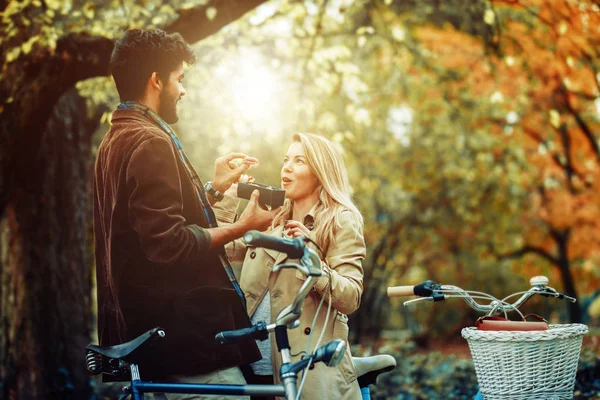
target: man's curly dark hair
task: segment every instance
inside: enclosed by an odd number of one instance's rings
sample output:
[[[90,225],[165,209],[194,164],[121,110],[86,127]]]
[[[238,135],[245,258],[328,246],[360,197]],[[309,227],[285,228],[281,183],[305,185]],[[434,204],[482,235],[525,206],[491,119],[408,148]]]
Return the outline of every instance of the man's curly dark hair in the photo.
[[[110,67],[121,101],[131,101],[138,100],[143,94],[147,81],[154,71],[162,80],[167,81],[171,72],[177,68],[181,62],[193,64],[196,58],[190,46],[179,33],[169,34],[159,29],[144,30],[140,29],[133,29],[126,32],[121,38],[116,41],[110,62]]]

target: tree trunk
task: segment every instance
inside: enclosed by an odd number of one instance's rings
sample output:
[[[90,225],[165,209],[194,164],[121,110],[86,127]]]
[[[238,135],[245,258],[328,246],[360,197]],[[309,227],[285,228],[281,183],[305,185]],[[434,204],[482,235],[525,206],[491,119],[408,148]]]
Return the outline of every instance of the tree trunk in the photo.
[[[90,291],[91,184],[91,135],[97,126],[98,117],[88,120],[85,102],[73,88],[60,99],[41,137],[41,144],[36,152],[25,146],[13,149],[15,156],[25,160],[23,169],[13,171],[14,185],[9,197],[7,207],[0,221],[1,238],[0,243],[0,376],[4,398],[17,399],[90,399],[91,391],[84,361],[84,348],[89,339]]]
[[[578,299],[578,303],[570,303],[569,301],[567,308],[569,316],[569,321],[572,323],[578,323],[582,322],[582,313],[577,295],[577,291],[572,276],[568,254],[568,243],[570,235],[569,231],[563,232],[553,232],[551,233],[557,244],[558,250],[558,258],[557,266],[560,272],[563,285],[564,294],[572,297]]]
[[[108,64],[114,41],[110,38],[79,32],[58,37],[56,49],[21,57],[9,64],[0,82],[0,399],[89,399],[92,393],[84,361],[84,346],[89,342],[90,288],[90,274],[92,240],[90,200],[93,161],[90,149],[90,137],[99,118],[88,119],[85,103],[72,88],[78,82],[92,77],[109,75]],[[191,9],[180,10],[178,19],[164,29],[168,31],[180,31],[191,44],[209,36],[267,0],[212,0]],[[207,19],[207,9],[215,6],[219,12],[212,22]],[[24,37],[40,31],[37,26],[21,33]],[[28,8],[34,13],[40,12],[38,8]],[[7,5],[0,1],[0,11]]]

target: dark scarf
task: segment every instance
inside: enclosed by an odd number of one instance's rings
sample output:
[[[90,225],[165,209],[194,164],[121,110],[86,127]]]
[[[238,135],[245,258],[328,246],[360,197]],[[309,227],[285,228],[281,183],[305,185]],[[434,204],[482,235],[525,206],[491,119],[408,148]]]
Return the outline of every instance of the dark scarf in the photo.
[[[117,109],[125,109],[140,112],[149,118],[160,128],[170,136],[186,169],[196,188],[198,197],[203,209],[209,228],[213,228],[218,226],[216,218],[214,213],[207,198],[203,183],[197,174],[183,149],[180,141],[171,127],[154,111],[148,107],[138,102],[132,101],[128,101],[118,104]],[[219,258],[233,286],[241,300],[245,310],[246,308],[246,302],[245,297],[237,280],[230,264],[224,253],[223,246],[218,252]]]

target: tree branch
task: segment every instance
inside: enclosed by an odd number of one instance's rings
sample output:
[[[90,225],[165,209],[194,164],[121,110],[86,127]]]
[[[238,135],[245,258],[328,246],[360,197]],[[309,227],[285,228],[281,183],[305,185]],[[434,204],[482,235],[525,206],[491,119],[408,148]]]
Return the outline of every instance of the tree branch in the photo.
[[[304,61],[302,68],[302,81],[298,97],[298,104],[300,104],[297,114],[296,127],[298,127],[299,123],[302,119],[303,114],[302,101],[304,100],[305,90],[306,85],[308,81],[308,64],[314,52],[316,42],[316,38],[321,34],[322,28],[322,19],[326,10],[327,0],[323,0],[321,5],[316,19],[315,34],[311,37],[311,41],[309,49]]]
[[[577,176],[586,187],[590,187],[590,184],[586,182],[585,176],[574,168],[572,164],[569,152],[570,143],[570,139],[567,132],[562,130],[566,127],[561,126],[559,132],[563,146],[565,146],[565,152],[567,160],[566,165],[565,165],[557,154],[549,149],[545,142],[544,138],[541,137],[538,132],[526,126],[523,126],[524,133],[531,138],[546,148],[549,153],[552,160],[555,164],[564,170],[567,177],[567,181],[571,189],[572,187],[572,180],[573,175]]]
[[[240,18],[249,11],[266,2],[266,0],[213,0],[202,6],[195,7],[187,10],[180,10],[178,19],[163,28],[168,33],[177,32],[181,34],[188,43],[195,43],[217,32],[225,26],[234,21]],[[212,20],[207,17],[207,9],[214,8],[217,12],[215,16]]]
[[[569,190],[572,194],[574,191],[573,185],[572,183],[573,179],[573,175],[576,174],[572,163],[571,152],[571,141],[565,123],[562,123],[558,129],[561,142],[563,146],[566,160],[566,164],[564,166],[564,170],[567,180],[569,186]]]
[[[596,159],[600,164],[600,148],[596,139],[596,138],[587,123],[582,118],[580,113],[575,110],[572,106],[568,98],[566,98],[565,104],[567,109],[571,115],[575,118],[577,124],[584,134],[588,142],[592,148],[596,157]]]
[[[0,82],[1,117],[0,126],[0,216],[13,195],[13,188],[25,185],[25,180],[15,172],[27,170],[27,160],[37,156],[40,149],[41,135],[52,111],[59,98],[79,81],[95,77],[109,75],[109,62],[114,44],[114,40],[100,36],[92,36],[86,33],[70,33],[58,38],[56,49],[42,54],[23,56],[8,65]],[[179,19],[164,28],[169,31],[179,30],[189,43],[194,43],[218,31],[225,25],[233,22],[266,0],[214,0],[205,5],[180,12]],[[211,6],[217,8],[217,16],[211,21],[206,16],[207,9]],[[21,149],[28,149],[24,158]],[[6,100],[13,98],[11,103]]]
[[[518,250],[511,252],[503,254],[496,254],[497,257],[501,259],[512,259],[519,258],[527,254],[535,254],[545,259],[551,263],[557,265],[559,261],[549,253],[543,249],[533,246],[525,246]]]

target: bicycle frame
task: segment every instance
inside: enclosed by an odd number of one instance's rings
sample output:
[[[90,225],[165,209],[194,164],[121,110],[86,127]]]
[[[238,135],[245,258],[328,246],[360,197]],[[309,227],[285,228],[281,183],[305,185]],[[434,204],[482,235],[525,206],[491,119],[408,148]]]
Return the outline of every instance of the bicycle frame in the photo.
[[[296,400],[298,396],[297,389],[297,380],[299,372],[307,367],[310,363],[323,362],[332,367],[340,363],[345,352],[346,342],[338,339],[321,347],[308,357],[292,364],[287,329],[292,329],[298,326],[298,320],[302,312],[302,304],[316,282],[317,278],[321,276],[321,270],[315,266],[320,264],[320,258],[313,250],[305,246],[301,239],[291,240],[277,239],[252,231],[243,236],[246,242],[267,247],[273,246],[277,250],[301,255],[299,264],[280,264],[274,267],[274,272],[284,268],[297,268],[307,276],[293,303],[282,310],[276,318],[276,322],[267,326],[263,324],[234,331],[222,332],[216,335],[215,340],[222,344],[235,341],[243,337],[259,338],[267,332],[274,333],[282,364],[279,373],[282,384],[276,385],[193,384],[186,383],[146,382],[141,379],[138,363],[125,361],[128,356],[112,358],[119,361],[119,368],[123,369],[125,365],[129,365],[130,386],[124,389],[123,399],[131,395],[133,400],[144,400],[144,393],[176,393],[195,394],[277,396],[284,397],[288,400]],[[102,357],[110,358],[105,349],[92,345],[88,345],[88,370],[94,373],[102,372]],[[157,330],[159,336],[165,336],[164,330]],[[141,346],[150,336],[135,346]],[[123,345],[127,345],[139,339],[139,337]],[[99,366],[97,357],[100,357]]]
[[[587,326],[580,324],[551,325],[544,330],[515,330],[514,326],[491,330],[479,330],[474,327],[463,328],[461,335],[468,341],[481,390],[476,395],[473,400],[480,400],[484,397],[498,399],[514,399],[564,398],[565,391],[564,382],[570,382],[572,395],[577,360],[581,344],[581,336],[587,332]],[[411,296],[419,296],[420,298],[403,302],[404,306],[424,301],[436,302],[455,297],[461,298],[472,308],[479,312],[485,312],[488,316],[515,311],[525,319],[518,309],[534,295],[563,299],[575,303],[576,299],[565,295],[548,286],[548,279],[543,276],[537,276],[530,279],[531,288],[526,291],[517,292],[500,300],[486,293],[474,291],[467,291],[455,286],[438,284],[430,280],[415,286],[388,287],[388,297]],[[566,380],[562,381],[553,375],[548,380],[546,375],[537,376],[538,368],[515,368],[510,357],[518,351],[520,355],[528,354],[523,359],[536,360],[535,351],[547,357],[558,356],[557,369]],[[552,352],[550,342],[560,336],[562,346],[569,340],[574,356],[567,359],[560,351]],[[520,381],[514,377],[529,373],[537,379],[530,381]],[[475,299],[486,299],[490,304],[479,304]],[[520,343],[516,348],[506,349],[514,343]],[[506,300],[519,296],[512,304]],[[569,372],[565,373],[565,365],[571,365]],[[545,344],[535,347],[535,342]]]
[[[275,396],[286,397],[286,393],[284,385],[250,385],[206,384],[192,384],[164,383],[146,382],[141,380],[137,364],[131,364],[130,369],[132,378],[131,384],[126,390],[125,397],[131,394],[133,400],[144,400],[144,393],[168,393],[191,394],[231,395],[270,396]]]

